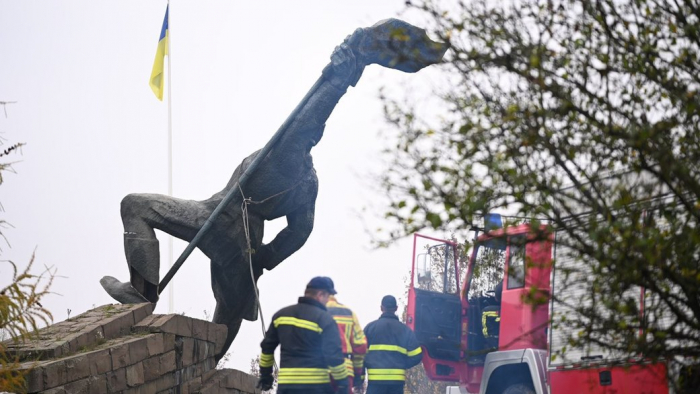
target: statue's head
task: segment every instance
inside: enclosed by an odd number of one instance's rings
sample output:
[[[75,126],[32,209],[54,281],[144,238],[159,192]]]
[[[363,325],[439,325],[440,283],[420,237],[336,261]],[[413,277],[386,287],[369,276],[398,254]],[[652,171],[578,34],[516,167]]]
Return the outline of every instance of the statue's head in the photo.
[[[415,72],[429,65],[437,63],[441,60],[448,47],[447,44],[434,41],[429,38],[424,30],[400,20],[394,18],[381,21],[370,27],[356,30],[348,39],[348,44],[359,52],[360,57],[364,64],[378,64],[382,66],[407,72]]]

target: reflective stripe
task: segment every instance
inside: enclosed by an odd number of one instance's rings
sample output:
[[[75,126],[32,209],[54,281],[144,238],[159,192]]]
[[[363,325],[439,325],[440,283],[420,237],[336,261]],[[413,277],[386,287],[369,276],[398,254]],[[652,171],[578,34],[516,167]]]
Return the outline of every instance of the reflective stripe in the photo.
[[[278,378],[278,384],[282,385],[305,384],[329,384],[331,379],[327,376],[326,378],[303,378],[281,377]]]
[[[329,370],[332,372],[339,372],[344,370],[345,368],[345,363],[343,362],[344,363],[336,366],[333,366],[329,367]]]
[[[266,354],[262,353],[260,357],[259,366],[262,367],[270,367],[273,365],[274,361],[274,355],[272,354]]]
[[[354,377],[355,374],[354,373],[353,361],[351,359],[347,358],[345,360],[345,366],[348,372],[348,376]]]
[[[344,316],[334,315],[333,318],[336,322],[342,323],[353,324],[354,322],[352,316]]]
[[[369,347],[368,351],[393,351],[398,352],[405,355],[408,353],[406,349],[402,347],[395,345],[390,345],[374,344]]]
[[[334,379],[338,380],[339,379],[343,379],[348,377],[348,372],[346,368],[345,361],[343,364],[336,366],[329,367],[331,375],[332,375]]]
[[[301,328],[307,329],[315,332],[322,333],[322,329],[317,323],[310,321],[296,318],[292,317],[283,316],[274,320],[274,325],[276,328],[280,325],[290,325]]]
[[[421,347],[419,347],[407,353],[407,356],[411,357],[422,353],[422,351]]]
[[[327,374],[325,377],[317,377],[295,376],[278,376],[278,384],[326,384],[330,383],[330,378]]]
[[[330,378],[328,374],[328,370],[323,368],[280,368],[278,376],[278,384],[315,384],[330,383]]]
[[[324,368],[280,368],[279,373],[280,375],[287,374],[327,374],[328,370]]]
[[[482,332],[485,337],[489,337],[497,335],[499,333],[495,333],[491,334],[488,332],[487,323],[487,318],[495,318],[495,322],[500,322],[500,317],[499,312],[495,311],[486,311],[482,312]]]
[[[367,380],[374,381],[405,381],[405,375],[369,375]]]
[[[368,380],[378,380],[401,381],[405,381],[405,369],[367,369],[368,376]]]
[[[378,374],[390,374],[394,375],[405,374],[405,369],[367,369],[369,375]]]
[[[341,380],[346,378],[349,376],[347,370],[343,369],[343,371],[339,373],[336,373],[332,372],[331,375],[335,380]]]
[[[364,355],[354,355],[352,359],[352,363],[354,367],[358,368],[362,368],[362,367],[364,364]]]

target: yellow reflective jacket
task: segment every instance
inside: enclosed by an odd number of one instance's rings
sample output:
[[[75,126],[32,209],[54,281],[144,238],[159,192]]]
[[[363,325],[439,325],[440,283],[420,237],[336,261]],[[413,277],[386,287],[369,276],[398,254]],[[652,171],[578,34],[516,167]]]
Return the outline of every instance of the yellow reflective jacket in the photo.
[[[362,375],[364,363],[364,358],[367,351],[367,340],[357,317],[350,308],[338,302],[334,296],[331,296],[326,306],[328,311],[333,317],[338,327],[340,334],[342,352],[347,356],[345,361],[349,376]]]

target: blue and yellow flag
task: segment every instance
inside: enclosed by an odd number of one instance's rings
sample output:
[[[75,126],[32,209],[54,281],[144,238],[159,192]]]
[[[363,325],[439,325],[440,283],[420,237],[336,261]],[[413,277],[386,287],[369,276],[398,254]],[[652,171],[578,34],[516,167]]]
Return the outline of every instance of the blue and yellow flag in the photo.
[[[155,58],[149,83],[150,86],[157,98],[162,101],[164,88],[164,58],[168,53],[168,16],[169,6],[167,7],[160,35]]]

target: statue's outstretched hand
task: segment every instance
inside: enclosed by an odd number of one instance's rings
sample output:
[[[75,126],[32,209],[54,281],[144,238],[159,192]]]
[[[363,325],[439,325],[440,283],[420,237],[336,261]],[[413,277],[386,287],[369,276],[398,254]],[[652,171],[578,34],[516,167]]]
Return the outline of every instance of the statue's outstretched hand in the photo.
[[[356,56],[352,48],[347,40],[335,48],[331,56],[331,64],[324,70],[324,74],[329,77],[332,84],[338,88],[345,89],[349,86],[354,86],[362,75],[364,67]]]

